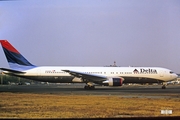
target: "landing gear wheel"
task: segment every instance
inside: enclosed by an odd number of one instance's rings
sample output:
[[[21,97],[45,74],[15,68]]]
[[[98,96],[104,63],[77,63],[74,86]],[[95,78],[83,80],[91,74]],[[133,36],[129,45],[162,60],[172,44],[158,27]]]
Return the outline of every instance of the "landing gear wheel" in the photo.
[[[91,89],[95,89],[95,86],[91,86],[88,85],[84,86],[84,89],[88,90]]]
[[[163,84],[162,89],[166,89],[166,85],[164,85]]]
[[[89,89],[89,87],[88,86],[84,86],[84,89]]]
[[[90,86],[90,89],[95,89],[95,86]]]

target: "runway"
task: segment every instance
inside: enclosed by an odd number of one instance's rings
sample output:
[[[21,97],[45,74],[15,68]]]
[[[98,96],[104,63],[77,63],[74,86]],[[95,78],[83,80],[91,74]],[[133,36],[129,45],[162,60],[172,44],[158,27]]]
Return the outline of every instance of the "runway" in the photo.
[[[39,84],[35,84],[33,85],[0,85],[0,92],[4,92],[21,93],[28,93],[45,94],[49,94],[68,95],[112,95],[116,95],[124,97],[135,97],[158,98],[180,98],[180,85],[168,85],[166,89],[161,89],[161,85],[126,85],[119,87],[98,86],[96,86],[94,90],[85,90],[84,88],[84,84],[69,84],[49,85],[45,84],[43,85]]]

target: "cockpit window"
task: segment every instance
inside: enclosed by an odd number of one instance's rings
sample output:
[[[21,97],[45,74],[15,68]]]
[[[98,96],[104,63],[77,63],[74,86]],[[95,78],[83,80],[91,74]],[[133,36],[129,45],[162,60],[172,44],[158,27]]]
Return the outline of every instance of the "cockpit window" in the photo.
[[[170,70],[170,74],[173,74],[175,72],[171,71]]]

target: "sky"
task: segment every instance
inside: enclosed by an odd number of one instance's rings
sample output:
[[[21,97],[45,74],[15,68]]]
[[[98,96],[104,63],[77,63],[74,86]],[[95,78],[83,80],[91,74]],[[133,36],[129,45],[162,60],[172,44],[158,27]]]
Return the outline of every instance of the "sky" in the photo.
[[[103,66],[112,65],[116,60],[116,65],[125,67],[127,66],[162,67],[170,69],[176,73],[180,73],[180,0],[51,0],[15,0],[9,1],[0,1],[0,39],[6,39],[27,59],[33,64],[39,66]],[[1,47],[0,49],[0,67],[9,67]]]

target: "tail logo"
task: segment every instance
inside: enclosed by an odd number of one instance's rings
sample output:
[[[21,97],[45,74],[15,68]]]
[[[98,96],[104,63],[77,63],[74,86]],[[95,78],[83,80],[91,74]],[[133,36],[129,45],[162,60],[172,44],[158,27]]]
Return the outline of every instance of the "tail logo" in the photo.
[[[20,67],[21,65],[21,67],[25,66],[29,66],[34,67],[32,66],[36,67],[33,65],[19,53],[7,40],[0,40],[0,42],[4,51],[5,55],[10,66],[12,68]]]

